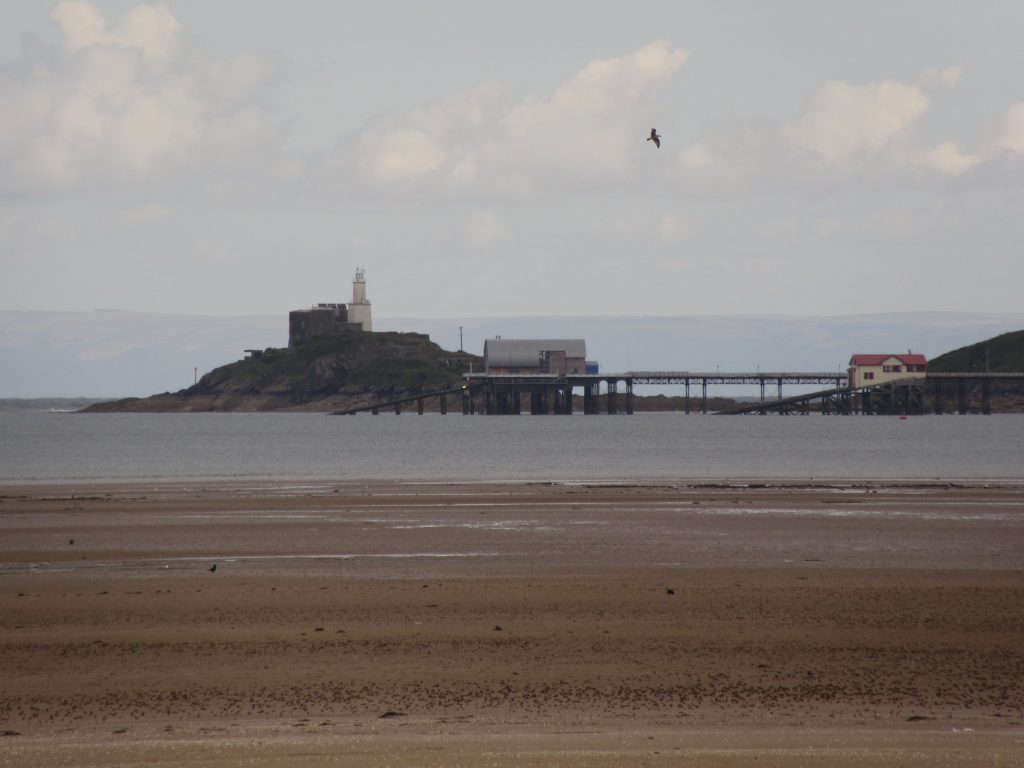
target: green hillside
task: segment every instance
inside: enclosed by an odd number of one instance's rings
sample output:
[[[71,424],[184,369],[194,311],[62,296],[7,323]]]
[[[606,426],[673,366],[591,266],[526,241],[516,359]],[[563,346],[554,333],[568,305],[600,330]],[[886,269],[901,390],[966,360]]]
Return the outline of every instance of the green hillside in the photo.
[[[991,339],[957,349],[929,360],[928,370],[935,373],[985,371],[996,372],[1024,372],[1024,330],[1004,334]]]

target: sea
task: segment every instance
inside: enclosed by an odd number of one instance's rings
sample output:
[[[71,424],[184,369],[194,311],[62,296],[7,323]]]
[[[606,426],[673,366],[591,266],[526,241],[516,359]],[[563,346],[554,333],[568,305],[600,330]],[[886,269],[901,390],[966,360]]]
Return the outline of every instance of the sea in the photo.
[[[299,413],[98,414],[16,410],[0,412],[0,484],[184,481],[328,481],[388,480],[438,482],[572,482],[637,483],[647,481],[846,481],[867,480],[1024,482],[1024,415],[865,416],[779,415],[720,416],[673,413],[647,413],[628,416],[486,416],[394,414],[343,416]]]

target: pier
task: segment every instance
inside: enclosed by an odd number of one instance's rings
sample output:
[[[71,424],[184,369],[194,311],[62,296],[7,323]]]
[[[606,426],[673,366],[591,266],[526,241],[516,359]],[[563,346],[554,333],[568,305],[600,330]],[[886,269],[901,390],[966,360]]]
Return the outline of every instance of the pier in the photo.
[[[715,385],[757,385],[760,389],[762,402],[766,400],[768,389],[775,387],[781,399],[783,385],[830,385],[834,388],[845,386],[846,374],[838,372],[744,372],[633,371],[629,372],[562,376],[539,374],[514,375],[508,374],[466,374],[467,383],[477,395],[471,397],[479,402],[479,408],[473,411],[496,415],[512,415],[527,412],[534,415],[572,415],[574,406],[573,391],[582,391],[583,413],[587,415],[606,414],[633,414],[635,387],[645,385],[678,385],[684,388],[684,411],[689,414],[695,409],[707,414],[708,387]],[[699,391],[699,400],[694,394],[695,389]]]
[[[330,415],[393,412],[397,414],[413,409],[422,416],[431,400],[441,414],[447,414],[451,405],[466,415],[572,415],[580,399],[584,415],[633,415],[635,387],[647,385],[672,385],[684,387],[684,412],[708,414],[708,390],[710,386],[731,385],[757,386],[760,400],[721,414],[758,414],[805,415],[814,410],[830,415],[943,414],[991,413],[991,391],[993,382],[1024,382],[1024,372],[998,373],[977,372],[933,373],[855,389],[848,388],[846,372],[735,372],[635,371],[628,372],[564,376],[544,374],[466,374],[464,386],[381,401],[334,412]],[[818,391],[785,397],[783,386],[823,386]]]
[[[991,395],[993,383],[1008,382],[1024,383],[1024,372],[930,372],[923,376],[900,379],[872,386],[852,389],[845,386],[784,398],[780,395],[776,401],[766,401],[762,394],[762,402],[724,412],[728,414],[808,414],[815,405],[822,414],[851,415],[921,415],[925,413],[966,415],[970,413],[991,414]]]
[[[404,406],[414,405],[418,414],[423,416],[426,404],[436,398],[439,412],[443,414],[448,414],[449,397],[465,399],[467,387],[456,387],[393,399],[375,402],[361,406],[332,412],[328,415],[354,415],[365,412],[377,415],[383,411],[392,411],[397,415],[401,414]]]

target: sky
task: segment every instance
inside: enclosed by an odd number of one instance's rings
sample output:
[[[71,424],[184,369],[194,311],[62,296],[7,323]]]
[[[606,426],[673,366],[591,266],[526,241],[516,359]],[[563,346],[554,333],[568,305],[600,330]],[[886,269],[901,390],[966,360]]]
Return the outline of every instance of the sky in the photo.
[[[227,315],[278,313],[320,302],[349,300],[355,268],[364,268],[375,316],[424,318],[723,314],[832,315],[909,311],[1019,312],[1022,308],[1024,221],[1024,4],[1010,1],[714,2],[388,2],[185,0],[145,3],[114,0],[3,0],[0,20],[0,310],[120,310]],[[645,140],[653,126],[662,136],[660,149]]]

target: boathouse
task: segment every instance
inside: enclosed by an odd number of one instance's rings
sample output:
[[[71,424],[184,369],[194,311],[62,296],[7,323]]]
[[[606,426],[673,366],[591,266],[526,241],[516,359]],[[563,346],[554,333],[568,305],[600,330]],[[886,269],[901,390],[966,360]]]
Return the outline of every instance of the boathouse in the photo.
[[[927,371],[927,359],[923,354],[909,353],[903,354],[854,354],[850,359],[848,371],[848,386],[852,389],[859,389],[899,379],[911,377],[923,377]]]
[[[508,339],[496,338],[485,340],[484,349],[485,372],[490,375],[543,375],[566,376],[583,375],[587,373],[585,340],[581,339]]]

